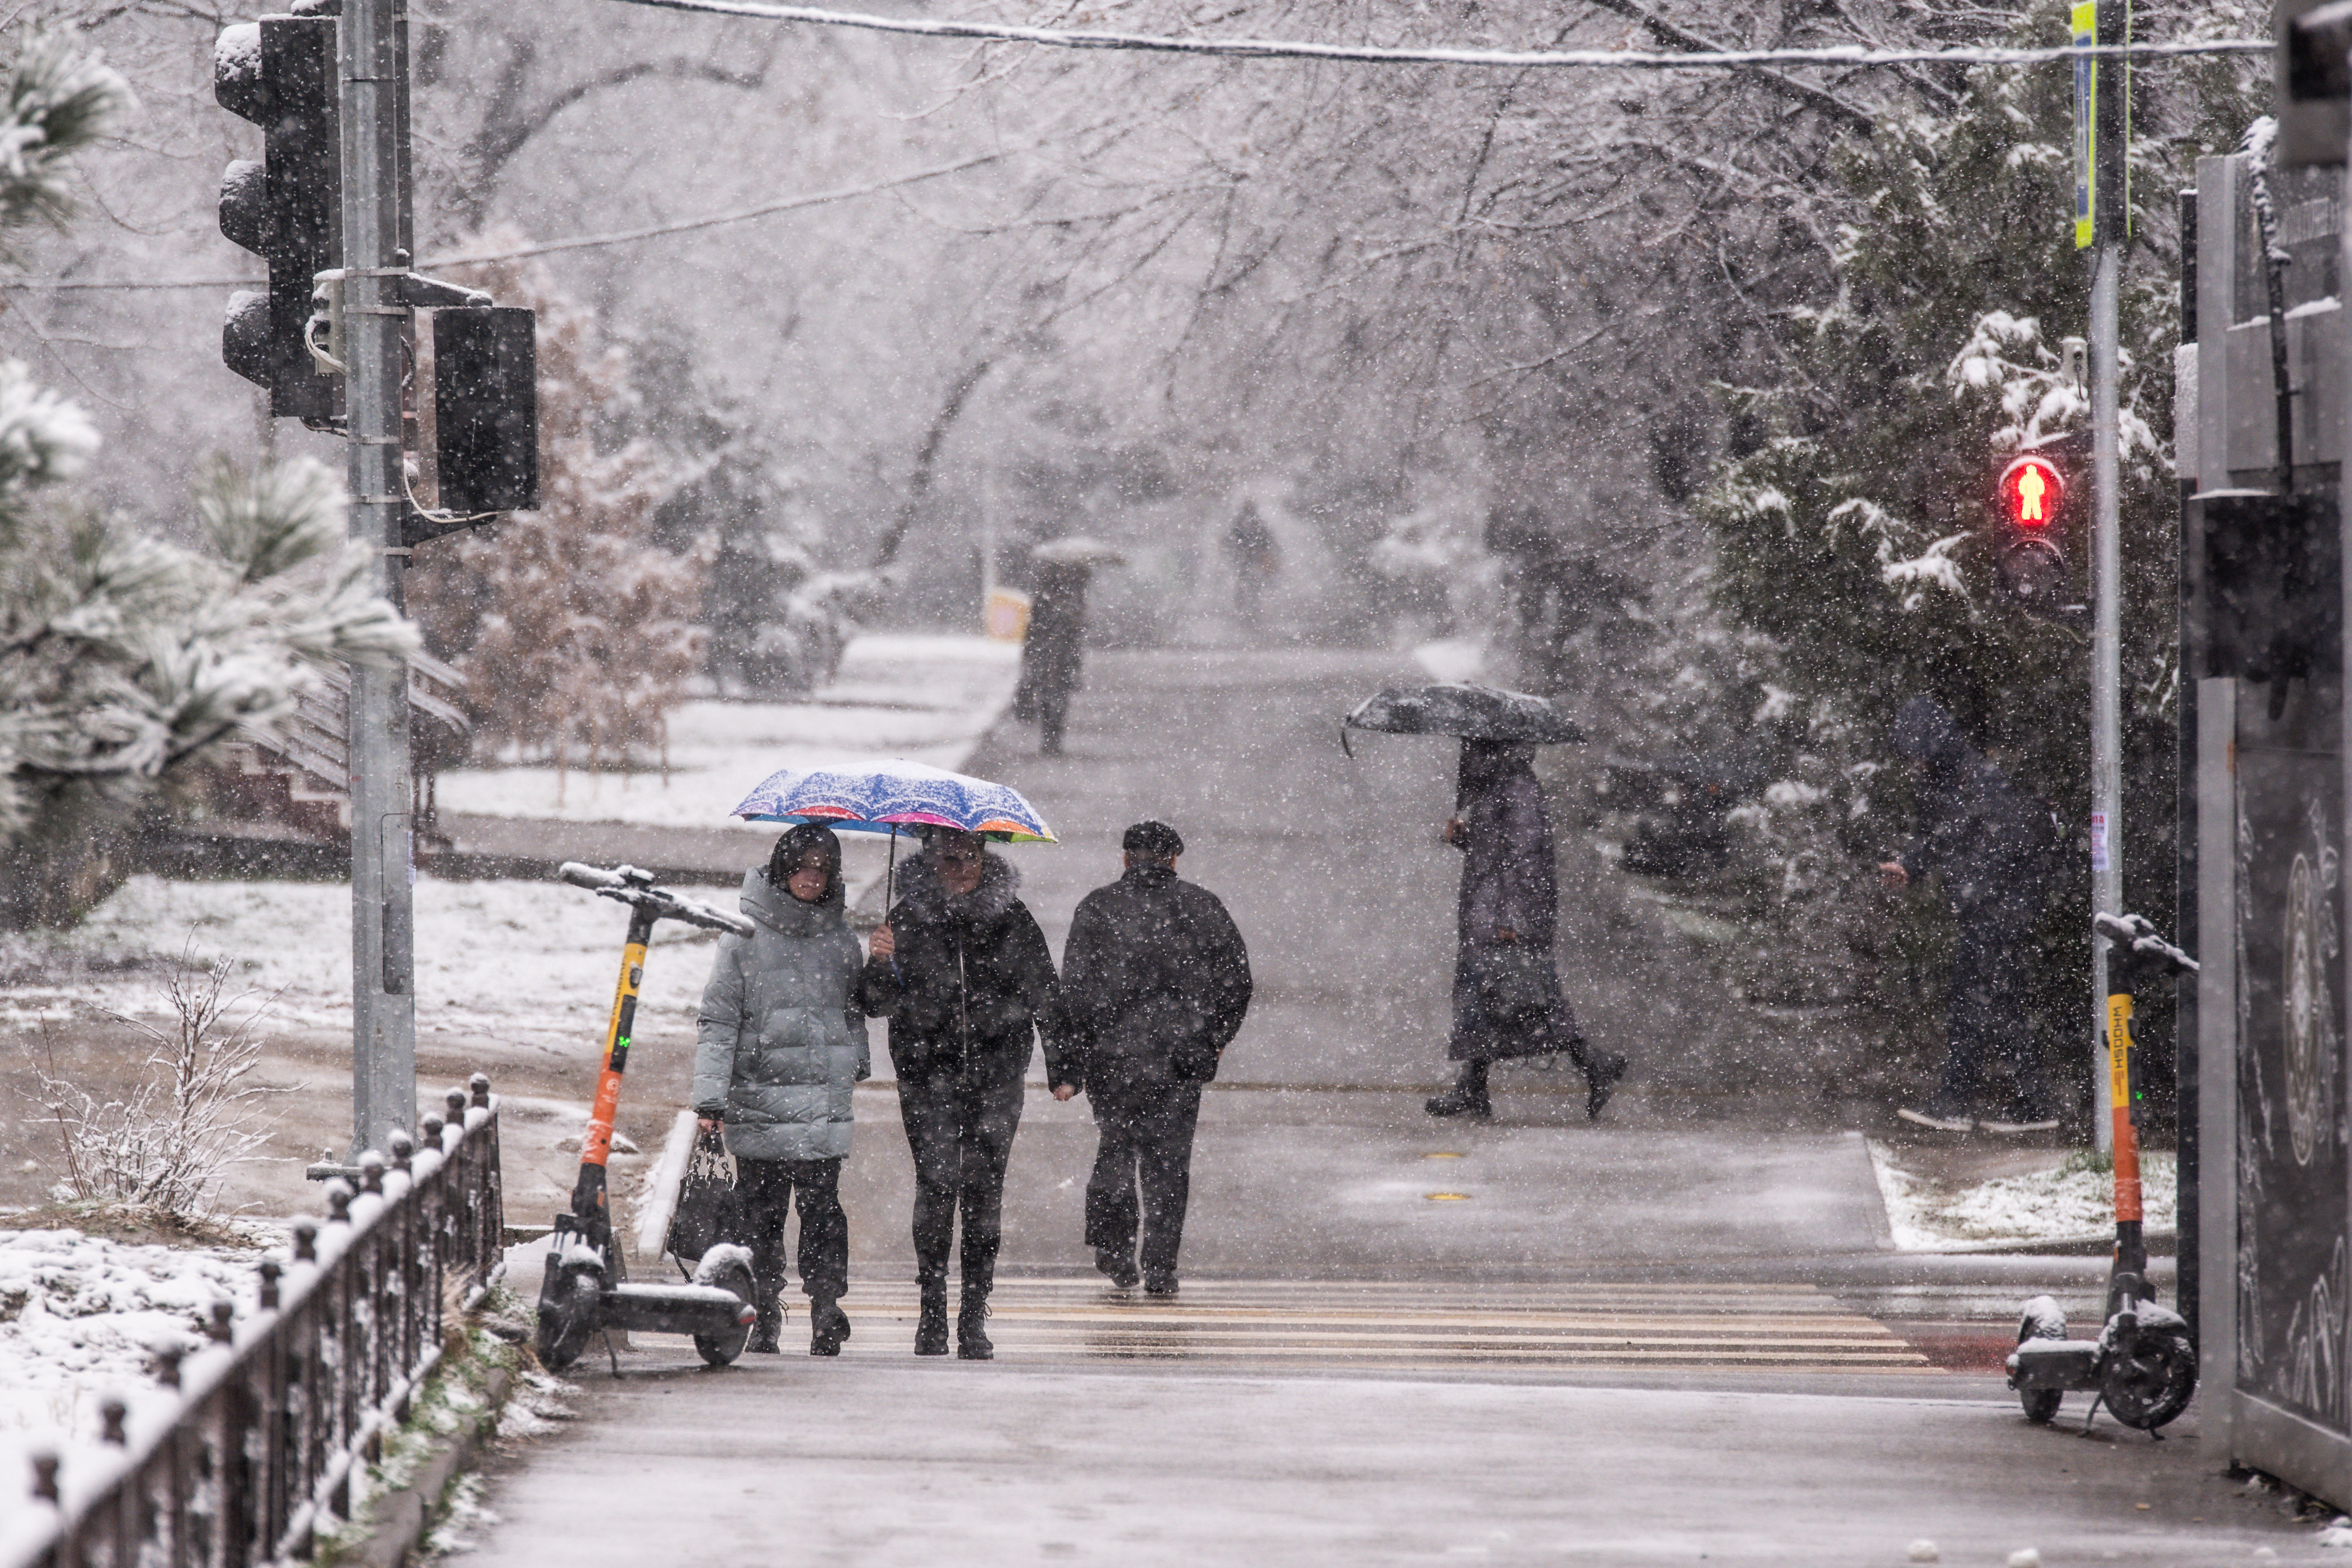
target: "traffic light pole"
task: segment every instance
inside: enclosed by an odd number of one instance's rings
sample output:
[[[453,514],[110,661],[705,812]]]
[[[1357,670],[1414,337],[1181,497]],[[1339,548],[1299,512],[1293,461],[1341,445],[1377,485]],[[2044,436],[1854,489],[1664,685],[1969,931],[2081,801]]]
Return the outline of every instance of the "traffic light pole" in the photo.
[[[403,467],[401,374],[408,312],[396,282],[410,258],[403,250],[402,88],[406,64],[398,0],[343,0],[340,29],[341,175],[349,486],[352,535],[374,552],[375,586],[396,605],[402,604],[406,494]],[[406,1127],[415,1115],[415,1002],[413,987],[413,791],[406,668],[352,668],[349,745],[353,918],[354,1153],[384,1147],[389,1131]]]
[[[2094,113],[2094,224],[2089,332],[2093,464],[2092,571],[2093,635],[2091,789],[2094,911],[2122,914],[2120,634],[2119,284],[2128,219],[2126,98],[2127,68],[2111,58],[2096,69]],[[2092,984],[2092,1123],[2096,1147],[2105,1152],[2112,1146],[2112,1108],[2106,1040],[2109,944],[2104,937],[2094,937]],[[2096,37],[2101,46],[2127,42],[2127,0],[2100,0]]]

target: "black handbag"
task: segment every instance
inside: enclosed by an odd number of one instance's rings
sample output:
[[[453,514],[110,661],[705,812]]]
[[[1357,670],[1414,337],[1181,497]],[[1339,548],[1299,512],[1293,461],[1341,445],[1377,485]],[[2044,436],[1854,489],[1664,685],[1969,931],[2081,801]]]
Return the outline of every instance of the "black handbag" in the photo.
[[[711,1247],[727,1239],[736,1209],[736,1171],[734,1159],[726,1151],[721,1133],[717,1130],[698,1133],[691,1152],[666,1239],[665,1249],[687,1267],[698,1260]]]
[[[1553,1011],[1559,984],[1549,951],[1522,944],[1505,944],[1486,950],[1478,958],[1479,995],[1491,1025],[1501,1029],[1517,1029],[1538,1021]]]

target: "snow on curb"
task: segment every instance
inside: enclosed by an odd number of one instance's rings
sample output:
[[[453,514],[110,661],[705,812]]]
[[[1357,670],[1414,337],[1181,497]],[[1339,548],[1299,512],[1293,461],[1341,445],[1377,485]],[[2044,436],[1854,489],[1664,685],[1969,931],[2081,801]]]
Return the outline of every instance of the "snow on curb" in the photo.
[[[1872,1139],[1866,1142],[1897,1250],[1921,1252],[1992,1244],[2072,1241],[2113,1229],[2113,1178],[2077,1157],[2055,1161],[2049,1169],[2021,1175],[1997,1177],[1963,1186],[1950,1186],[1901,1169],[1887,1145]],[[2148,1152],[2142,1155],[2145,1219],[2149,1231],[2169,1230],[2176,1225],[2176,1164],[2170,1153]]]

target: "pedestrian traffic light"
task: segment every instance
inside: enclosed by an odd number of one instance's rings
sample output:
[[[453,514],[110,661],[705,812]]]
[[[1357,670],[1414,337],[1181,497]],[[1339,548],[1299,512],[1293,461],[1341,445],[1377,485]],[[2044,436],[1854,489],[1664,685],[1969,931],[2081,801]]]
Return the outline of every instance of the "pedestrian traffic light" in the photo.
[[[534,312],[523,308],[487,306],[436,310],[433,323],[436,452],[441,506],[446,512],[470,513],[537,510],[539,501]]]
[[[263,128],[264,158],[230,163],[223,177],[219,212],[223,235],[262,258],[269,270],[267,292],[233,295],[223,331],[223,358],[228,368],[268,391],[273,416],[324,424],[337,415],[341,384],[316,363],[303,342],[316,274],[341,265],[341,209],[336,20],[331,16],[278,16],[225,28],[215,42],[215,92],[221,106]]]
[[[2055,535],[2066,491],[2065,475],[2048,455],[2032,452],[2015,457],[2000,472],[1997,489],[2000,522],[1994,563],[1995,586],[2001,597],[2032,614],[2050,615],[2058,612],[2069,584],[2067,563]]]

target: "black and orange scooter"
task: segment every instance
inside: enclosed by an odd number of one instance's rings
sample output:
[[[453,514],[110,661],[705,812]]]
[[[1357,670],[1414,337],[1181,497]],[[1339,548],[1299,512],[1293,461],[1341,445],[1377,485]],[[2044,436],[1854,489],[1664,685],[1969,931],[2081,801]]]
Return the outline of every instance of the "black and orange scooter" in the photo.
[[[560,879],[629,906],[631,917],[595,1098],[582,1142],[581,1163],[569,1212],[555,1215],[538,1310],[537,1352],[546,1367],[560,1371],[576,1360],[593,1334],[613,1329],[690,1334],[707,1363],[730,1364],[742,1352],[754,1321],[754,1287],[746,1255],[737,1248],[714,1248],[688,1284],[630,1283],[613,1225],[606,1172],[619,1094],[631,1047],[635,1007],[648,944],[656,923],[664,918],[746,936],[752,932],[749,921],[653,887],[651,874],[626,865],[608,870],[567,861],[559,869]]]
[[[2107,1008],[2116,1237],[2104,1331],[2096,1341],[2068,1341],[2063,1311],[2049,1295],[2034,1298],[2023,1307],[2016,1351],[2007,1359],[2008,1380],[2030,1421],[2045,1423],[2054,1418],[2065,1391],[2093,1391],[2092,1416],[2102,1402],[2126,1426],[2152,1432],[2179,1415],[2195,1394],[2198,1358],[2184,1318],[2157,1303],[2147,1272],[2138,1142],[2138,1101],[2132,1065],[2131,1017],[2137,984],[2199,971],[2198,962],[2163,939],[2143,916],[2096,914],[2094,929],[2110,942]]]

